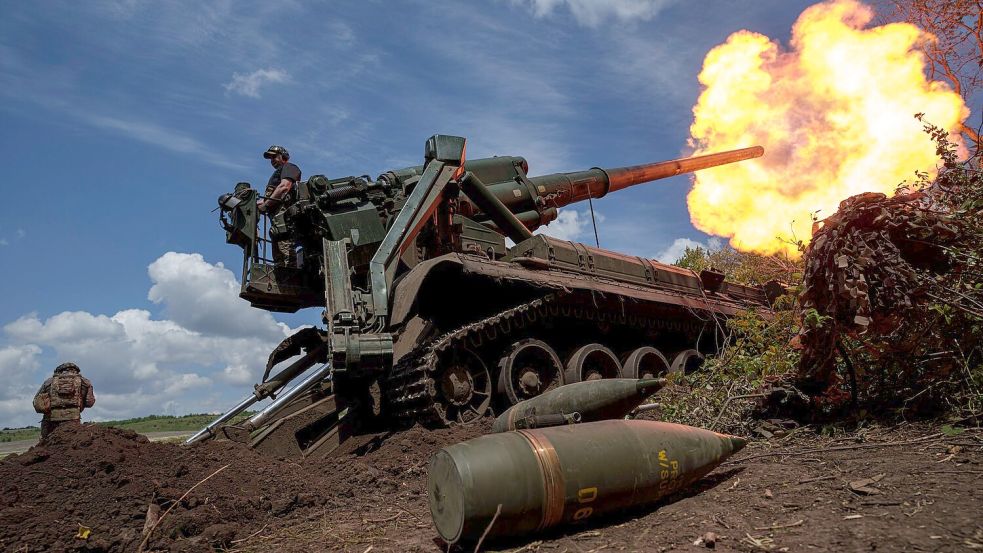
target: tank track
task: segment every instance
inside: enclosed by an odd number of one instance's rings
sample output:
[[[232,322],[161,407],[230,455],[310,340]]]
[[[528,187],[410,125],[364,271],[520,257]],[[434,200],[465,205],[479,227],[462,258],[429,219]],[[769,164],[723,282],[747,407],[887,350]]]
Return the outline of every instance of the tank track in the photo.
[[[590,297],[593,307],[586,303],[570,302],[571,293],[555,291],[547,295],[512,307],[465,325],[418,346],[401,358],[381,383],[388,417],[405,424],[419,423],[434,427],[448,426],[456,422],[445,419],[437,383],[438,359],[442,352],[459,345],[481,346],[485,339],[494,340],[531,325],[553,317],[622,325],[650,327],[654,330],[681,330],[684,326],[678,321],[665,320],[626,312],[624,304],[610,306],[606,309],[599,308],[596,297]]]
[[[446,426],[454,423],[445,419],[442,413],[436,382],[437,360],[442,351],[470,340],[479,345],[483,334],[493,338],[502,335],[559,312],[555,294],[547,296],[518,305],[458,328],[416,348],[401,359],[393,368],[386,379],[383,388],[391,416],[401,422],[410,423],[417,422],[432,426]]]

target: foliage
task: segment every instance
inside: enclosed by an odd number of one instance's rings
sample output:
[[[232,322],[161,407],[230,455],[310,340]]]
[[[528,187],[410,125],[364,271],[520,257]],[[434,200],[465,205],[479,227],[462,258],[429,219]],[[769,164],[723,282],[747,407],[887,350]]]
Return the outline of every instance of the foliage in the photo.
[[[96,422],[99,425],[127,429],[138,433],[161,432],[196,431],[205,426],[216,418],[216,414],[191,414],[180,416],[156,415],[120,420]],[[40,433],[40,427],[27,427],[15,429],[6,429],[0,430],[0,442],[6,442],[37,439]],[[238,423],[256,413],[246,411],[232,419],[232,424]]]
[[[943,166],[934,180],[923,173],[894,197],[863,195],[846,200],[837,214],[823,222],[809,247],[803,248],[805,265],[722,249],[688,248],[676,264],[697,271],[712,267],[743,283],[758,284],[775,277],[792,286],[790,295],[779,303],[770,321],[749,312],[726,323],[735,339],[699,372],[677,377],[661,395],[663,419],[746,434],[755,423],[753,415],[777,412],[815,419],[836,418],[845,412],[907,415],[953,413],[958,417],[983,413],[983,183],[979,155],[960,162],[946,131],[925,123],[925,130],[935,141]]]
[[[40,429],[37,427],[25,427],[16,429],[6,428],[0,431],[0,442],[8,442],[34,439],[39,435]]]
[[[671,384],[659,394],[658,401],[663,405],[659,416],[663,420],[745,435],[750,434],[755,423],[753,415],[774,384],[788,380],[798,363],[799,353],[790,342],[798,330],[794,295],[783,296],[776,305],[773,318],[768,321],[755,312],[745,312],[727,322],[727,327],[736,338],[717,355],[709,357],[701,369],[686,375],[674,375],[670,378]]]
[[[866,193],[845,200],[836,214],[824,222],[806,251],[801,342],[804,348],[796,385],[811,395],[816,409],[836,411],[850,404],[866,409],[898,408],[903,415],[913,412],[932,414],[953,409],[977,412],[983,407],[981,359],[983,340],[983,221],[983,182],[976,158],[960,162],[945,130],[925,123],[925,130],[938,143],[937,151],[944,164],[937,178],[930,182],[925,175],[893,198]]]
[[[754,424],[752,414],[764,393],[773,383],[787,380],[797,366],[799,355],[792,341],[799,329],[797,297],[798,287],[792,286],[787,294],[777,300],[768,319],[753,311],[742,312],[725,323],[730,339],[719,354],[708,358],[701,369],[690,374],[670,376],[670,385],[656,397],[661,405],[659,417],[663,420],[741,434],[750,434]],[[791,283],[798,277],[799,263],[782,258],[772,258],[739,252],[729,248],[711,251],[700,248],[688,248],[677,264],[698,271],[711,266],[723,271],[729,279],[751,284],[776,279]]]
[[[784,256],[766,256],[738,251],[728,246],[713,249],[707,249],[700,247],[686,247],[683,254],[674,264],[681,267],[690,269],[698,273],[709,268],[724,273],[730,281],[751,286],[762,285],[769,281],[774,280],[789,285],[793,284],[801,279],[801,263]]]

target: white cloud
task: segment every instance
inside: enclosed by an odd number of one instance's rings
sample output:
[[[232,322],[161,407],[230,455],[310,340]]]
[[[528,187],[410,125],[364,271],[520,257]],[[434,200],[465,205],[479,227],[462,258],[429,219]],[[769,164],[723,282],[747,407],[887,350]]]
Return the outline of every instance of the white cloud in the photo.
[[[96,420],[160,413],[166,403],[172,411],[213,411],[227,406],[230,387],[233,395],[245,395],[245,385],[260,379],[269,352],[292,330],[262,310],[254,309],[238,297],[239,285],[232,273],[220,264],[210,264],[199,254],[165,253],[147,268],[152,284],[147,297],[162,308],[164,318],[155,318],[145,309],[123,309],[110,316],[79,311],[59,313],[45,319],[32,312],[3,326],[10,345],[0,349],[0,376],[6,387],[0,389],[0,425],[24,425],[36,422],[29,400],[49,369],[39,370],[43,350],[51,350],[58,363],[70,360],[77,363],[96,388],[97,404],[85,413]],[[11,376],[23,375],[11,381]]]
[[[238,297],[240,286],[233,273],[220,264],[208,264],[200,254],[168,252],[149,265],[148,274],[154,283],[147,296],[154,304],[164,304],[166,317],[186,329],[206,334],[231,337],[247,335],[270,339],[281,336],[284,328],[278,325],[269,313],[255,309]]]
[[[567,7],[580,25],[595,27],[605,22],[609,19],[615,19],[623,22],[638,21],[647,21],[653,19],[662,9],[671,4],[675,0],[513,0],[513,4],[520,4],[530,9],[536,17],[544,17],[552,14],[560,6]]]
[[[87,123],[99,128],[116,132],[133,139],[178,153],[193,154],[203,160],[218,166],[234,169],[242,169],[242,165],[228,160],[223,156],[214,152],[198,140],[186,134],[166,128],[150,122],[101,115],[80,110],[71,110],[72,114]]]
[[[256,380],[256,375],[250,372],[249,367],[243,364],[244,365],[232,365],[226,366],[218,376],[219,379],[230,384],[243,385],[250,384]]]
[[[722,248],[722,241],[716,237],[711,237],[705,243],[686,238],[677,238],[668,246],[653,257],[663,263],[672,264],[679,260],[685,252],[686,248],[701,248],[705,250],[714,251]]]
[[[166,386],[162,392],[166,395],[177,395],[193,389],[197,387],[203,387],[211,384],[211,380],[194,373],[184,373],[170,378]]]
[[[195,408],[201,403],[193,402],[162,399],[161,393],[139,391],[122,394],[109,392],[100,389],[98,382],[94,382],[96,401],[95,407],[86,410],[83,415],[83,419],[97,421],[126,419],[137,415],[154,414],[179,415],[194,412],[208,412],[208,408]]]
[[[0,398],[6,398],[12,389],[10,384],[20,379],[22,374],[33,372],[39,368],[39,363],[37,359],[41,352],[41,348],[33,344],[22,345],[0,348],[0,378],[6,386],[0,388]]]
[[[677,238],[674,242],[656,255],[655,259],[663,263],[671,264],[677,261],[683,254],[686,248],[695,248],[700,247],[705,248],[705,244],[686,238]]]
[[[34,339],[41,343],[54,343],[60,341],[78,343],[90,343],[99,341],[103,339],[114,339],[123,336],[122,329],[111,319],[104,315],[94,316],[86,312],[63,312],[50,318],[43,324],[34,313],[20,318],[4,327],[8,334],[16,338],[26,341]]]
[[[560,209],[556,220],[547,225],[537,229],[533,234],[543,234],[563,240],[576,241],[594,243],[593,229],[589,211],[578,211],[571,209]],[[595,210],[595,219],[599,226],[605,219],[604,215]]]
[[[544,234],[558,239],[575,241],[580,237],[589,222],[578,212],[571,209],[559,210],[557,219],[551,222],[549,225],[538,228],[535,232],[537,234]]]
[[[4,382],[0,389],[0,427],[33,425],[41,417],[34,414],[31,402],[34,394],[41,381],[40,364],[38,357],[42,354],[41,348],[33,343],[0,348],[0,381]],[[16,418],[18,422],[11,422]]]
[[[227,91],[253,98],[261,98],[260,88],[265,85],[271,83],[279,83],[286,82],[289,77],[288,73],[279,69],[267,68],[265,69],[260,69],[248,74],[233,73],[232,81],[224,85]]]

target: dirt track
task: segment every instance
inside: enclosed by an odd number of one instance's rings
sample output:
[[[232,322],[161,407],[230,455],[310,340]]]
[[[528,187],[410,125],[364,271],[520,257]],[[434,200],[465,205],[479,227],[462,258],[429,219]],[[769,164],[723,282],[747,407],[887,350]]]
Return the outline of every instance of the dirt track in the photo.
[[[486,428],[481,426],[431,432],[418,428],[383,439],[341,459],[303,466],[287,461],[271,460],[231,444],[211,443],[189,448],[153,442],[130,432],[88,426],[76,434],[57,431],[47,443],[0,462],[0,549],[6,551],[137,550],[150,504],[166,509],[197,482],[227,466],[193,491],[159,523],[147,545],[150,550],[207,551],[215,548],[240,551],[386,551],[439,551],[425,498],[426,463],[441,446],[479,434]],[[704,550],[692,543],[708,531],[717,534],[717,551],[960,551],[983,546],[983,489],[983,434],[973,430],[945,438],[928,427],[910,427],[890,432],[872,432],[828,441],[805,429],[783,440],[754,443],[691,490],[656,507],[622,515],[587,527],[563,530],[513,543],[487,544],[493,550],[558,551],[631,551]],[[89,540],[75,539],[80,524],[93,529]],[[882,475],[878,481],[859,487],[856,481]]]

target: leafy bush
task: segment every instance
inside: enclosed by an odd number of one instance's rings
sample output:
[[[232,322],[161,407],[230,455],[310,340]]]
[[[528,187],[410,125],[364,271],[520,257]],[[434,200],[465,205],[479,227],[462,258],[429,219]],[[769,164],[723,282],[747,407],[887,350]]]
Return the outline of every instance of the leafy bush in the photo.
[[[791,284],[788,294],[778,299],[768,319],[753,311],[744,312],[726,321],[726,328],[731,337],[718,355],[709,356],[701,370],[685,375],[671,375],[669,386],[656,397],[661,406],[659,417],[663,420],[741,434],[749,434],[754,424],[753,413],[773,383],[789,379],[798,363],[799,355],[792,342],[799,328],[796,281],[801,278],[800,264],[795,260],[744,253],[728,248],[708,251],[702,248],[688,248],[676,264],[697,271],[712,267],[723,272],[729,280],[751,285],[762,284],[772,279]]]
[[[837,213],[826,221],[807,249],[802,298],[802,355],[797,385],[812,396],[814,410],[834,412],[850,405],[869,410],[897,409],[904,415],[911,413],[935,414],[953,410],[979,413],[981,406],[981,339],[983,335],[983,179],[979,170],[979,158],[959,161],[945,131],[926,123],[925,129],[936,141],[943,166],[934,181],[925,174],[890,198],[877,194],[862,194],[843,201]]]
[[[770,320],[748,312],[726,323],[734,338],[719,355],[711,357],[700,371],[675,378],[660,397],[662,419],[747,434],[758,417],[776,414],[818,420],[870,413],[893,415],[956,413],[957,417],[974,417],[983,412],[983,175],[980,171],[980,156],[960,161],[944,130],[925,123],[925,130],[935,139],[943,166],[935,180],[923,173],[892,198],[864,194],[845,200],[836,214],[822,224],[809,246],[803,246],[803,262],[748,254],[729,249],[688,248],[676,264],[698,272],[709,267],[723,271],[731,280],[756,286],[774,278],[790,286],[790,294],[779,301]]]

